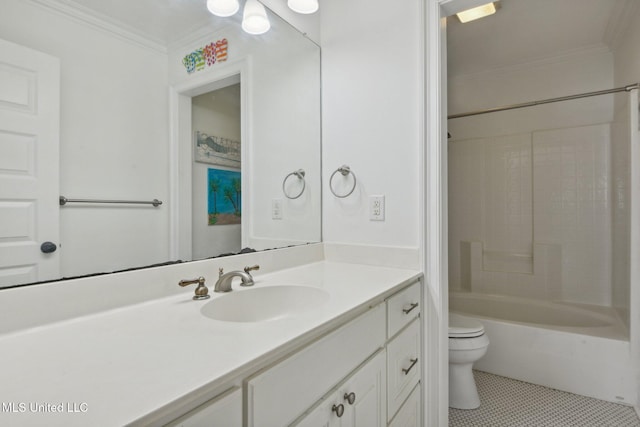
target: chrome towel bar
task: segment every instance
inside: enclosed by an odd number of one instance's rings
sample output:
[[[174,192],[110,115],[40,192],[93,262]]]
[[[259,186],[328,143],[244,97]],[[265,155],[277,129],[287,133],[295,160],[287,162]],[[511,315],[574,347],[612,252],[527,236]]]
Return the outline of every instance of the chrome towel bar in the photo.
[[[112,204],[137,204],[152,205],[155,207],[161,206],[163,202],[157,199],[153,199],[152,201],[142,201],[120,200],[113,200],[91,199],[69,199],[63,196],[59,196],[59,202],[60,206],[64,206],[68,203],[89,203]]]

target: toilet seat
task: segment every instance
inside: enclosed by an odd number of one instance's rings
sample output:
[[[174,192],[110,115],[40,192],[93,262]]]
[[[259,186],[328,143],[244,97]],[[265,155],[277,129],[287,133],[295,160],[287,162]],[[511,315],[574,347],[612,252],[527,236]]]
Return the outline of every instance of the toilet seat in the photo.
[[[449,327],[448,332],[449,338],[473,338],[481,336],[484,334],[484,328],[482,324],[473,319],[454,313],[449,313]]]

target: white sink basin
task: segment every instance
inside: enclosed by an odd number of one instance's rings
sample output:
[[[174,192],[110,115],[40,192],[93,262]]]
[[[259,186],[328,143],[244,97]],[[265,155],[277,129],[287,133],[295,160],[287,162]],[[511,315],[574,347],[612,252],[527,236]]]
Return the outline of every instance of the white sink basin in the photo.
[[[329,299],[329,294],[324,290],[311,287],[292,285],[256,287],[244,290],[234,290],[207,303],[201,308],[201,313],[205,316],[215,320],[234,322],[257,322],[273,320],[302,313],[319,306]]]

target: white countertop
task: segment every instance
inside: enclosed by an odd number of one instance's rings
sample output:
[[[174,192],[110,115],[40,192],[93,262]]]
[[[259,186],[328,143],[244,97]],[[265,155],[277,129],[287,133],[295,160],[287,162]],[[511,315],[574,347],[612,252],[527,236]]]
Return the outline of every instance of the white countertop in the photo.
[[[335,327],[419,277],[421,273],[412,270],[323,261],[263,275],[255,274],[255,286],[300,285],[322,288],[331,296],[326,303],[297,316],[256,323],[221,322],[204,317],[200,312],[201,306],[226,294],[211,293],[211,300],[192,301],[193,286],[182,294],[0,336],[0,425],[118,426],[133,422],[171,404],[185,400],[185,396],[217,389],[239,376],[245,376],[269,359]],[[240,288],[235,279],[232,292],[246,292],[252,288]]]

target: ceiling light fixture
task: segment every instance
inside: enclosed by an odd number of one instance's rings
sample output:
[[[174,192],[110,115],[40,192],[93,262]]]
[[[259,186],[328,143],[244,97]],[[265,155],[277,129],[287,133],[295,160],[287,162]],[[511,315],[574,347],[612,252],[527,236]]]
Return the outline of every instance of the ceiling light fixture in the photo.
[[[267,16],[264,6],[256,0],[247,0],[244,7],[242,25],[242,29],[246,32],[253,35],[258,35],[266,33],[270,28],[270,22]]]
[[[462,23],[466,23],[475,20],[494,14],[496,10],[495,4],[493,2],[487,4],[470,9],[460,12],[456,14],[459,19]]]
[[[318,0],[288,0],[288,7],[295,12],[302,14],[311,14],[317,11],[319,7]]]
[[[238,0],[207,0],[207,7],[210,12],[215,15],[221,17],[228,17],[234,15],[239,9],[239,4]]]

